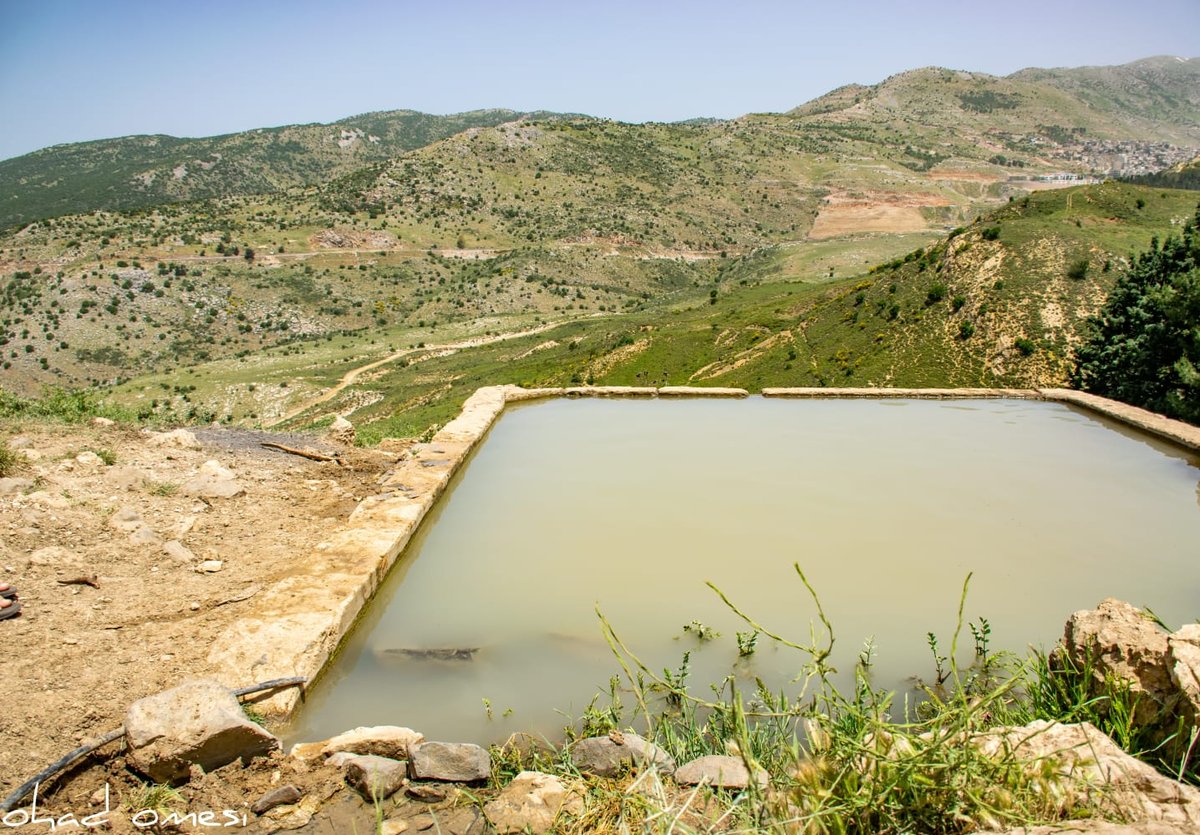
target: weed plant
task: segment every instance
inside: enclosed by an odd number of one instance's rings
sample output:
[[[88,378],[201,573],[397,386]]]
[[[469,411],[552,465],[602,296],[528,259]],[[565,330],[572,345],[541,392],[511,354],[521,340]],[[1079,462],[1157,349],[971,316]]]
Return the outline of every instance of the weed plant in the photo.
[[[582,817],[561,823],[562,832],[768,832],[843,835],[858,833],[959,833],[1114,815],[1100,793],[1083,791],[1059,777],[1052,761],[1023,759],[1002,747],[1001,753],[988,752],[978,743],[1002,727],[1026,724],[1035,719],[1094,723],[1132,753],[1146,755],[1183,749],[1185,755],[1170,764],[1160,756],[1156,764],[1174,776],[1195,776],[1187,744],[1169,747],[1160,739],[1148,739],[1131,721],[1134,706],[1128,687],[1109,681],[1098,692],[1087,684],[1091,669],[1075,669],[1042,652],[1028,659],[991,651],[991,626],[985,618],[964,625],[963,613],[970,577],[964,582],[956,629],[944,653],[936,636],[928,636],[935,669],[933,680],[919,684],[920,701],[897,706],[895,696],[872,685],[873,648],[868,644],[856,659],[852,687],[835,687],[831,661],[835,632],[802,569],[794,568],[816,607],[817,619],[806,642],[793,641],[754,620],[711,583],[716,594],[751,630],[738,636],[739,649],[754,648],[747,636],[767,638],[798,653],[799,673],[788,688],[773,693],[760,679],[747,689],[734,671],[702,697],[689,686],[690,656],[685,652],[679,668],[655,671],[640,659],[599,611],[602,629],[623,673],[610,681],[607,699],[595,698],[578,724],[567,731],[568,746],[560,751],[545,746],[532,754],[511,746],[496,750],[498,785],[522,767],[535,767],[581,781],[588,806]],[[740,757],[751,774],[765,771],[769,779],[765,789],[753,781],[747,790],[679,789],[653,766],[632,772],[622,780],[582,779],[565,753],[573,739],[635,727],[681,763],[702,755],[727,754]],[[957,663],[959,643],[969,632],[975,656],[966,667]],[[1196,747],[1194,734],[1183,742]]]

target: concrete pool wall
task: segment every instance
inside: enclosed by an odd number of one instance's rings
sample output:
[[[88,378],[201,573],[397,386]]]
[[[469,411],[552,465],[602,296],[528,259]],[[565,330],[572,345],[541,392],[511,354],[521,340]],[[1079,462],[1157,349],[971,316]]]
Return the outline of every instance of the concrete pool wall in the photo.
[[[231,688],[276,678],[303,676],[311,681],[325,666],[439,497],[509,403],[561,397],[746,397],[750,393],[743,389],[675,387],[596,387],[525,389],[513,385],[480,388],[465,402],[461,413],[427,442],[412,446],[409,455],[388,474],[378,493],[363,499],[342,528],[333,533],[297,566],[296,572],[260,594],[252,612],[226,628],[214,642],[207,659],[220,679]],[[1082,407],[1195,451],[1200,451],[1200,428],[1100,397],[1064,389],[884,389],[775,388],[762,390],[763,397],[800,398],[1024,399],[1057,402]],[[301,696],[297,691],[285,691],[260,704],[262,712],[281,717],[291,713]]]

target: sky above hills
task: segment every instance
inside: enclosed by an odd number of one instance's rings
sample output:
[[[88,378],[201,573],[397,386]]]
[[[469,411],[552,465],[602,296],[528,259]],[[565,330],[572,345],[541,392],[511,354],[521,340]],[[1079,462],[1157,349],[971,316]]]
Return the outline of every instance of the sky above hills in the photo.
[[[987,4],[945,0],[861,0],[855,3],[754,0],[729,1],[573,0],[344,0],[338,3],[303,0],[0,0],[0,160],[54,144],[142,133],[202,136],[291,123],[333,120],[373,110],[407,109],[444,113],[492,107],[580,112],[627,121],[670,121],[699,116],[731,117],[750,112],[787,110],[845,83],[876,83],[895,72],[932,64],[1004,75],[1025,67],[1119,64],[1154,55],[1200,56],[1200,3],[1195,0],[1018,0]]]

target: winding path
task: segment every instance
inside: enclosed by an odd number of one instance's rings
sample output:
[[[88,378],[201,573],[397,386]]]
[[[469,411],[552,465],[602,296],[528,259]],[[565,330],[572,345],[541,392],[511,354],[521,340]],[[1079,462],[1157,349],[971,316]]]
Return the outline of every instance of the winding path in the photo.
[[[408,355],[416,353],[443,351],[456,351],[461,349],[481,346],[540,333],[563,324],[563,322],[550,322],[528,330],[504,333],[437,345],[427,345],[422,348],[410,348],[397,351],[383,358],[352,369],[342,376],[336,384],[318,395],[290,409],[282,416],[266,424],[264,428],[274,428],[323,403],[330,401],[346,388],[354,383],[363,374]]]

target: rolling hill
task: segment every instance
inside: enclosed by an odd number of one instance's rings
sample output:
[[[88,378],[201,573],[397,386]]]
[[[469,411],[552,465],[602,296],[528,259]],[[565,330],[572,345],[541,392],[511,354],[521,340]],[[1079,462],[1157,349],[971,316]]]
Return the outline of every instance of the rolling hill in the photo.
[[[265,128],[221,136],[191,139],[162,135],[127,137],[55,146],[0,162],[0,229],[49,217],[100,210],[135,209],[172,202],[271,192],[321,181],[422,146],[470,128],[495,125],[532,114],[496,109],[441,116],[402,110],[364,114],[330,123]]]

